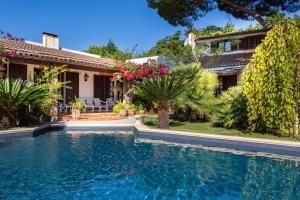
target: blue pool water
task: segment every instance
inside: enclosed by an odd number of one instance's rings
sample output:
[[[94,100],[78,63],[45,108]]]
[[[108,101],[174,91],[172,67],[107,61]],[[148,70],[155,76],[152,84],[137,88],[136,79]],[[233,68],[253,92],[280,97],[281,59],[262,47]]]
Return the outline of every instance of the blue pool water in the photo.
[[[250,200],[259,199],[263,200],[280,199],[295,200],[300,198],[300,163],[296,161],[283,160],[264,157],[247,156],[207,150],[199,148],[176,145],[138,141],[134,136],[121,134],[106,135],[67,133],[61,131],[47,134],[34,138],[28,138],[0,141],[0,199],[57,199],[61,200],[68,199],[197,199],[215,200],[244,199]]]

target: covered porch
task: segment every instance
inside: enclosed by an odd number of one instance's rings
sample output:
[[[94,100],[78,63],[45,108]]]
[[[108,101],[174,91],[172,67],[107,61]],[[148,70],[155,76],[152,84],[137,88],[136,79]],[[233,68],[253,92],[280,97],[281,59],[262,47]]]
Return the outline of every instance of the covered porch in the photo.
[[[58,79],[63,82],[67,82],[67,87],[62,88],[60,92],[63,98],[58,102],[58,109],[59,113],[65,114],[69,114],[71,111],[71,107],[68,105],[77,98],[87,100],[88,105],[87,106],[91,107],[90,103],[97,99],[106,104],[100,109],[86,109],[85,112],[108,112],[112,110],[113,103],[122,98],[122,91],[118,91],[114,89],[117,85],[117,81],[113,80],[113,75],[114,71],[102,70],[92,70],[88,68],[84,67],[77,67],[67,66],[67,71],[60,75]],[[41,74],[44,63],[34,64],[26,62],[21,62],[15,59],[9,63],[5,66],[7,75],[11,78],[14,79],[20,78],[24,80],[35,81],[37,77]]]

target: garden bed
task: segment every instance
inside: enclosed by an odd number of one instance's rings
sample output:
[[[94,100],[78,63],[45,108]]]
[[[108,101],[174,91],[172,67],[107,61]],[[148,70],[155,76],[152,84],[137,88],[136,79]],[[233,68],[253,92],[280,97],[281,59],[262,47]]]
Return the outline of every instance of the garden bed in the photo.
[[[233,136],[237,136],[255,138],[271,139],[282,140],[295,141],[299,141],[300,143],[300,137],[296,137],[292,136],[288,137],[282,137],[270,134],[265,133],[265,134],[246,131],[242,131],[235,129],[229,129],[221,127],[217,127],[211,122],[182,122],[170,119],[170,130],[183,131],[190,132],[194,132],[210,134],[215,134]],[[145,125],[151,128],[157,128],[157,120],[156,116],[145,115],[144,121]]]

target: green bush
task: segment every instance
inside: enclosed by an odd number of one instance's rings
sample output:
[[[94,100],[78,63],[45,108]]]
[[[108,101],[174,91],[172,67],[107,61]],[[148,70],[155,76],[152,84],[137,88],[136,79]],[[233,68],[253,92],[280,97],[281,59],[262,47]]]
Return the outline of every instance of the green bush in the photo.
[[[228,91],[223,92],[221,96],[217,99],[216,108],[214,118],[216,124],[229,128],[246,129],[248,124],[247,123],[247,114],[246,99],[242,92],[242,88],[239,86],[235,86],[237,87],[232,87],[227,90]]]
[[[19,79],[11,80],[7,78],[0,82],[0,116],[2,116],[2,125],[7,127],[11,126],[15,126],[17,124],[17,120],[18,114],[25,115],[23,114],[30,110],[28,108],[29,105],[33,107],[37,106],[45,100],[48,96],[48,90],[42,85],[37,85],[31,82]]]
[[[119,101],[116,101],[118,102],[114,105],[113,110],[114,113],[119,113],[123,108],[124,110],[126,106],[125,105],[120,99]]]

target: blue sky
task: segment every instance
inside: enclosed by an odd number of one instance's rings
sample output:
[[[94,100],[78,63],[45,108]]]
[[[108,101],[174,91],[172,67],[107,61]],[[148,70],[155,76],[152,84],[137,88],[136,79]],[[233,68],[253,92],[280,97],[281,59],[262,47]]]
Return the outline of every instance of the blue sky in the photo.
[[[108,39],[112,39],[121,49],[131,49],[136,43],[138,46],[138,51],[143,51],[148,49],[154,45],[156,41],[179,30],[184,30],[184,27],[176,27],[172,26],[158,15],[155,10],[148,8],[146,0],[50,0],[11,0],[1,2],[1,11],[0,15],[1,19],[0,26],[0,30],[11,33],[15,36],[38,42],[41,42],[41,32],[49,32],[59,35],[62,47],[80,50],[87,49],[88,46],[94,44],[106,44]],[[223,12],[215,11],[196,22],[196,27],[200,28],[209,25],[217,25],[222,26],[228,22],[229,16]],[[238,27],[245,27],[256,22],[238,20],[231,17],[230,20]]]

